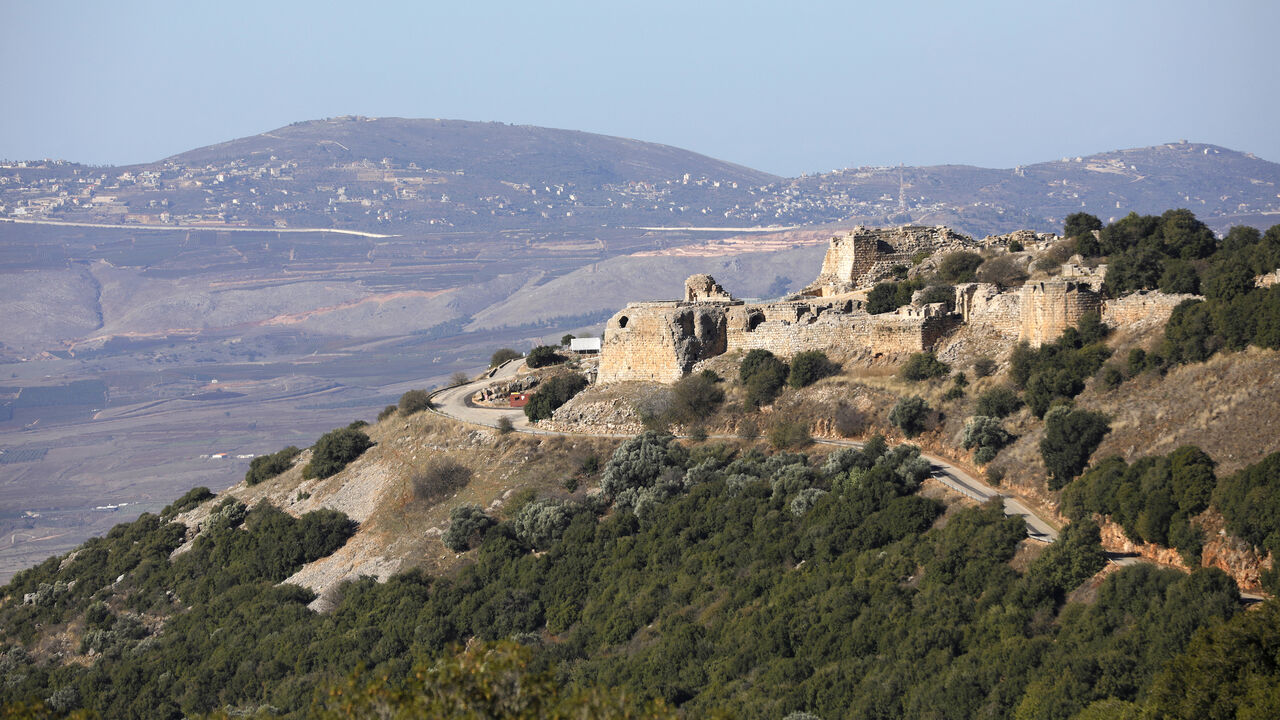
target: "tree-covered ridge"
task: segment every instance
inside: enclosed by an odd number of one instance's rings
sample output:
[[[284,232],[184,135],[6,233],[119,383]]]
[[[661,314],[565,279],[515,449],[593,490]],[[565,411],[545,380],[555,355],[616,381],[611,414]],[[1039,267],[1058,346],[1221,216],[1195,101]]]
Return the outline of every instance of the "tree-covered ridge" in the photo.
[[[469,512],[475,562],[446,577],[404,572],[381,584],[367,578],[342,586],[328,615],[307,610],[311,592],[279,583],[295,566],[339,546],[352,528],[333,512],[292,518],[268,506],[219,501],[194,547],[170,560],[183,528],[148,515],[98,541],[98,561],[49,562],[18,577],[5,591],[3,627],[27,630],[5,636],[3,703],[41,703],[62,713],[79,706],[112,717],[178,717],[221,710],[307,718],[341,711],[343,689],[362,688],[383,710],[410,712],[475,688],[459,670],[493,650],[491,669],[515,662],[529,674],[504,675],[547,691],[545,709],[575,698],[632,717],[666,712],[645,702],[660,701],[693,718],[719,711],[736,718],[775,718],[803,710],[823,718],[1002,717],[1068,718],[1095,701],[1146,704],[1154,676],[1168,668],[1199,628],[1214,628],[1236,613],[1238,596],[1229,578],[1214,569],[1185,574],[1143,566],[1122,570],[1103,582],[1093,605],[1063,604],[1069,593],[1104,565],[1096,527],[1081,520],[1019,572],[1011,562],[1025,538],[1024,524],[994,504],[944,513],[943,504],[915,494],[929,467],[914,448],[872,441],[862,450],[842,449],[819,461],[800,454],[744,452],[719,444],[685,446],[652,432],[623,444],[605,468],[605,495],[586,504],[533,502],[506,522]],[[41,613],[41,626],[79,630],[94,649],[87,667],[35,658],[36,621],[20,613]],[[49,604],[20,604],[24,593],[75,579],[75,586]],[[474,639],[494,642],[513,638],[528,649],[449,650]]]
[[[1219,242],[1209,228],[1187,209],[1174,209],[1155,217],[1131,214],[1104,227],[1094,217],[1079,213],[1068,218],[1064,232],[1074,239],[1076,249],[1086,257],[1105,258],[1108,267],[1104,290],[1113,297],[1136,291],[1157,289],[1167,293],[1201,294],[1205,300],[1188,300],[1175,310],[1166,327],[1164,340],[1156,350],[1129,361],[1128,374],[1184,363],[1203,361],[1221,349],[1240,350],[1249,345],[1280,349],[1280,285],[1259,288],[1255,278],[1280,268],[1280,224],[1263,233],[1249,226],[1234,226]]]

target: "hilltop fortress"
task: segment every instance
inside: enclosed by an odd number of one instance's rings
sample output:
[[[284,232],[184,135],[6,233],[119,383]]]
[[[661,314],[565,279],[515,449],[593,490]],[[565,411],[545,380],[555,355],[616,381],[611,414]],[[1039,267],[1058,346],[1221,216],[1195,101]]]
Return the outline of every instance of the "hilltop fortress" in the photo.
[[[868,314],[863,290],[888,277],[896,265],[910,266],[926,256],[961,250],[997,249],[1016,239],[1025,246],[1056,239],[1027,231],[977,241],[946,228],[905,227],[892,229],[859,228],[831,239],[819,276],[800,293],[781,301],[751,304],[735,299],[708,274],[689,277],[682,300],[631,303],[609,320],[606,327],[599,370],[599,382],[634,381],[675,382],[699,362],[735,350],[765,349],[784,357],[809,349],[888,357],[932,349],[962,324],[982,326],[1012,339],[1025,340],[1034,346],[1051,341],[1089,312],[1100,312],[1107,324],[1126,325],[1149,318],[1163,320],[1185,296],[1142,293],[1104,302],[1100,290],[1106,269],[1064,265],[1060,276],[1004,291],[992,283],[969,283],[956,286],[953,312],[944,303],[910,304],[888,313]]]

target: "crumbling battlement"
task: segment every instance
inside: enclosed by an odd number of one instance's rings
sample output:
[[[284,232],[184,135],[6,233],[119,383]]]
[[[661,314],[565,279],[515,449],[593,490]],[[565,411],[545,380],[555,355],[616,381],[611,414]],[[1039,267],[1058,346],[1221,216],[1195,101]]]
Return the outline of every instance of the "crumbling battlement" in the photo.
[[[732,296],[708,274],[698,274],[687,278],[685,285],[685,302],[734,302]]]
[[[1019,338],[1036,347],[1056,339],[1069,327],[1075,326],[1084,315],[1090,312],[1102,312],[1102,303],[1100,294],[1085,286],[1072,281],[1057,280],[1028,283],[1020,290],[1020,329]]]
[[[967,283],[956,286],[955,310],[964,323],[987,328],[1011,337],[1018,337],[1022,330],[1021,311],[1021,302],[1019,293],[1004,292],[996,285],[988,283]]]
[[[942,226],[934,227],[907,226],[890,229],[871,229],[859,226],[848,234],[832,237],[818,278],[801,292],[801,296],[824,297],[846,293],[859,288],[867,287],[890,276],[893,265],[911,265],[913,256],[921,252],[934,253],[945,250],[955,250],[978,247],[972,239]]]
[[[600,382],[635,380],[673,382],[683,376],[698,362],[726,352],[726,309],[732,305],[721,303],[690,303],[674,302],[633,303],[609,320],[605,332],[598,377]]]

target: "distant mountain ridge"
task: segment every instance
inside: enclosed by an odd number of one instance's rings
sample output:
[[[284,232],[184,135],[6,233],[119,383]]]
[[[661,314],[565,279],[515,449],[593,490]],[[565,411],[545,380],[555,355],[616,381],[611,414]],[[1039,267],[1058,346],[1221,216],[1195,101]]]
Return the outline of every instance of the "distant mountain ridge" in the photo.
[[[187,151],[150,165],[219,163],[268,155],[317,164],[391,160],[393,164],[450,172],[454,170],[517,182],[557,182],[591,186],[618,182],[667,180],[680,171],[745,183],[764,184],[780,180],[777,176],[666,145],[578,131],[502,123],[439,119],[378,118],[347,116],[338,118],[299,122],[260,134]]]
[[[784,178],[666,145],[576,131],[488,122],[348,116],[303,122],[178,154],[157,162],[117,168],[88,168],[63,163],[0,167],[0,218],[190,227],[335,228],[417,237],[453,233],[530,233],[543,238],[603,241],[625,252],[663,246],[638,242],[628,228],[774,228],[779,226],[945,224],[977,236],[1020,229],[1056,230],[1070,212],[1087,211],[1104,219],[1186,206],[1219,231],[1240,222],[1264,225],[1280,210],[1280,164],[1215,145],[1180,142],[998,169],[956,165],[852,168],[818,175]],[[476,238],[450,239],[471,244]]]

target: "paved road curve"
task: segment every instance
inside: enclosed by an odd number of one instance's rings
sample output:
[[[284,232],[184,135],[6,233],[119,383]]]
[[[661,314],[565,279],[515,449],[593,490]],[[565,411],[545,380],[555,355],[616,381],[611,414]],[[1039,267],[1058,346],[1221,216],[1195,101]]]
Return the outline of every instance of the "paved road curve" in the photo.
[[[543,435],[588,435],[584,433],[568,433],[538,429],[528,421],[522,410],[477,407],[468,401],[476,391],[495,381],[508,379],[515,376],[522,360],[513,360],[491,371],[479,380],[434,392],[432,398],[436,405],[434,412],[457,420],[495,428],[502,417],[510,419],[515,431]],[[941,458],[922,453],[933,465],[933,476],[949,487],[981,503],[997,497],[1003,497],[1005,515],[1021,517],[1027,523],[1028,537],[1044,542],[1054,542],[1058,536],[1058,530],[1045,520],[1031,512],[1024,504],[1014,498],[1004,496],[995,489]],[[861,443],[852,441],[819,439],[816,443],[861,448]],[[631,434],[591,434],[598,437],[631,438]],[[710,436],[716,439],[737,439],[727,436]]]

